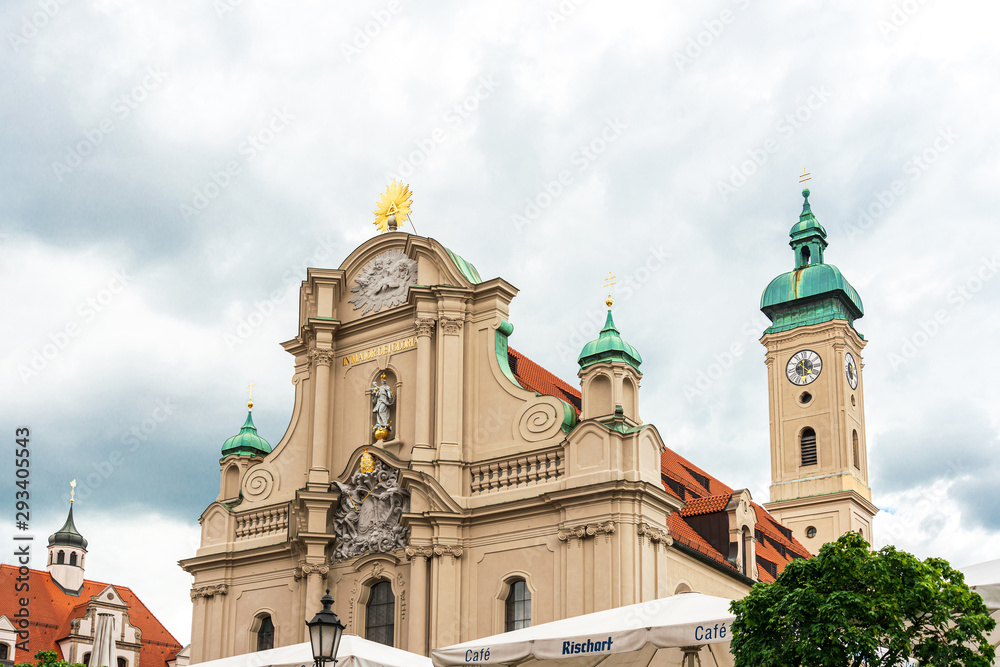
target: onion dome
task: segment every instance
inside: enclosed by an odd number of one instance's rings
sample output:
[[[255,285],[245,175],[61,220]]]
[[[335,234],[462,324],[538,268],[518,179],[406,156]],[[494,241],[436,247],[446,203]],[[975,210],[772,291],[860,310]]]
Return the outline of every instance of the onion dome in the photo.
[[[63,526],[48,538],[48,546],[65,546],[86,549],[88,545],[88,541],[81,535],[75,526],[73,518],[73,506],[71,502],[70,509],[66,520]]]
[[[859,295],[836,266],[824,263],[824,252],[827,246],[826,231],[813,215],[808,198],[810,191],[806,188],[802,193],[804,197],[803,209],[798,222],[791,228],[789,244],[794,251],[795,267],[793,271],[781,275],[772,280],[763,293],[760,308],[771,319],[772,325],[764,333],[773,333],[807,325],[838,319],[847,320],[853,328],[854,320],[863,316],[863,305]]]
[[[621,338],[613,320],[612,313],[609,306],[606,322],[597,339],[586,344],[580,354],[578,360],[581,370],[597,363],[608,362],[621,362],[629,364],[638,371],[642,362],[641,357],[637,350]]]
[[[227,439],[222,448],[222,459],[231,456],[265,456],[273,450],[268,442],[257,434],[257,430],[252,420],[252,414],[248,409],[248,415],[244,424],[239,433]]]

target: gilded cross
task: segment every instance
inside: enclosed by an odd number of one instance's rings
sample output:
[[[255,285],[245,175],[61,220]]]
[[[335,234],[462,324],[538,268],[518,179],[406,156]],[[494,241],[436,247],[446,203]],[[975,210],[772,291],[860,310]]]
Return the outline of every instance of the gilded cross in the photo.
[[[800,179],[800,183],[803,183],[804,188],[809,189],[807,184],[810,179],[811,174],[807,172],[804,167],[802,176]]]
[[[75,479],[70,482],[71,488],[71,503],[75,502],[74,501],[75,495],[76,480]]]
[[[611,296],[611,286],[617,284],[615,280],[616,276],[611,274],[610,270],[608,276],[604,281],[604,285],[608,288],[608,295],[606,303],[609,308],[612,306],[613,302]]]
[[[246,391],[250,394],[248,404],[248,408],[252,408],[253,404],[252,399],[252,392],[255,387],[255,383],[251,380],[247,387]]]

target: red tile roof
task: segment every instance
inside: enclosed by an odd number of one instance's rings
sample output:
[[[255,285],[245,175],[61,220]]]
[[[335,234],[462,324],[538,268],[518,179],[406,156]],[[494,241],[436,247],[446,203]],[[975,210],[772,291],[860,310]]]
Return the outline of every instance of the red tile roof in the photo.
[[[581,408],[581,395],[579,391],[556,376],[512,348],[508,347],[508,357],[509,365],[515,377],[522,386],[539,394],[554,396],[563,400],[573,406],[579,416]]]
[[[733,492],[731,488],[667,447],[661,457],[661,473],[665,490],[685,502],[687,507],[668,517],[667,524],[675,540],[727,568],[736,569],[718,550],[713,547],[685,521],[684,516],[694,516],[724,511]],[[759,504],[752,503],[758,519],[756,550],[758,557],[774,563],[778,574],[795,558],[810,558],[811,553]],[[567,401],[575,407],[579,416],[581,401],[580,391],[563,381],[522,354],[508,347],[508,359],[512,371],[522,386],[544,395],[552,395]],[[770,582],[775,578],[762,567],[758,566],[760,581]]]
[[[54,650],[63,659],[57,642],[70,634],[71,621],[84,615],[90,598],[102,592],[109,584],[85,579],[79,595],[75,596],[63,592],[48,572],[31,569],[28,576],[29,590],[15,594],[6,593],[14,590],[19,568],[12,565],[0,564],[0,601],[0,614],[12,619],[19,608],[17,598],[28,597],[30,615],[28,655],[18,651],[17,662],[34,662],[34,655],[40,650]],[[141,630],[140,667],[162,667],[183,648],[180,644],[128,587],[113,585],[128,607],[129,621]]]
[[[687,503],[685,507],[680,510],[680,515],[684,517],[719,512],[725,509],[732,497],[732,493],[724,494],[693,499]]]

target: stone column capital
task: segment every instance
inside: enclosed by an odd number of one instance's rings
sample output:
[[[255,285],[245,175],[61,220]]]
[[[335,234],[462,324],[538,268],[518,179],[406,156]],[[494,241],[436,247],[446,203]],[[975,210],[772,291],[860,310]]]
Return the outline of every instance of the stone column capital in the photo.
[[[417,336],[424,336],[429,337],[433,335],[436,322],[434,318],[421,317],[415,318],[414,325]]]

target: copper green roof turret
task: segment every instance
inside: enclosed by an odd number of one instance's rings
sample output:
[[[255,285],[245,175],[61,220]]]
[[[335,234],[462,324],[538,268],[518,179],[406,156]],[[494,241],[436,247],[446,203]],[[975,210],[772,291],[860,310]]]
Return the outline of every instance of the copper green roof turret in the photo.
[[[864,315],[862,299],[836,266],[824,262],[827,232],[814,216],[808,198],[811,192],[805,188],[803,208],[798,221],[790,230],[790,245],[794,254],[794,270],[776,277],[765,290],[761,299],[760,309],[771,319],[772,325],[764,333],[772,333],[837,319],[845,319],[853,327],[854,321]]]
[[[621,338],[620,334],[616,327],[609,307],[605,324],[599,335],[598,339],[587,343],[579,355],[578,363],[582,369],[597,363],[617,361],[627,363],[638,371],[642,360],[637,350]]]
[[[76,547],[86,549],[88,545],[88,541],[81,535],[75,526],[73,518],[73,505],[71,500],[70,509],[66,520],[63,526],[57,531],[49,537],[48,542],[49,546],[63,546]]]
[[[241,456],[266,456],[272,449],[269,443],[257,434],[257,430],[252,420],[252,414],[248,409],[248,414],[245,422],[239,433],[227,439],[222,448],[222,459],[232,455]]]

